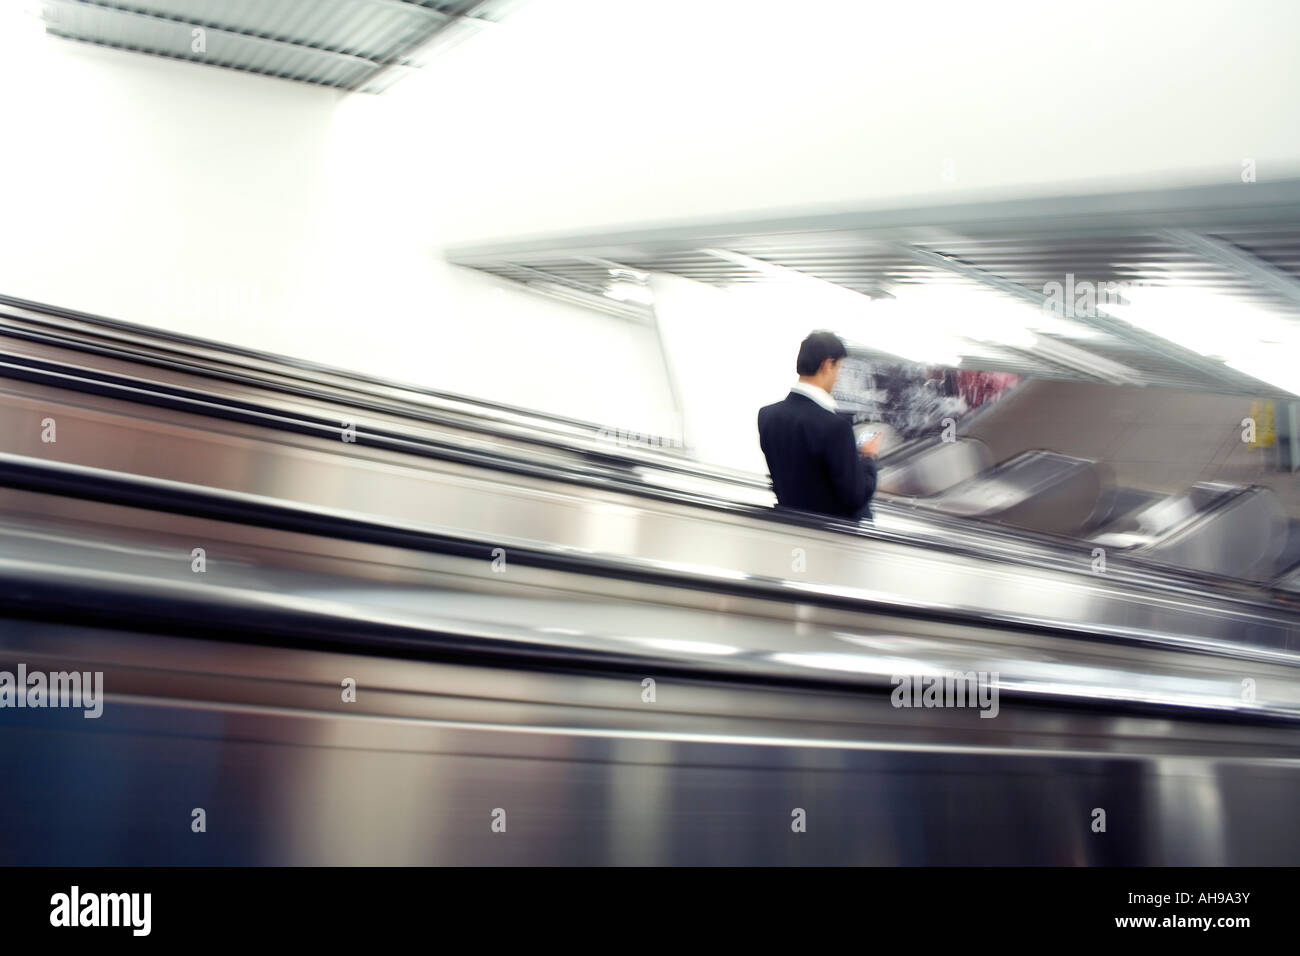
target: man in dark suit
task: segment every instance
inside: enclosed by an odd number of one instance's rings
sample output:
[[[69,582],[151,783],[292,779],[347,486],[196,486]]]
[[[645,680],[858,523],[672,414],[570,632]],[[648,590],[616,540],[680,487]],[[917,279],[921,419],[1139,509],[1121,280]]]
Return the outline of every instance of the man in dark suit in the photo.
[[[784,400],[764,407],[757,413],[760,444],[765,455],[779,507],[859,520],[871,517],[870,502],[876,486],[876,457],[879,435],[858,447],[850,421],[837,413],[830,394],[847,351],[842,341],[831,332],[813,332],[802,342],[797,361],[798,380]]]

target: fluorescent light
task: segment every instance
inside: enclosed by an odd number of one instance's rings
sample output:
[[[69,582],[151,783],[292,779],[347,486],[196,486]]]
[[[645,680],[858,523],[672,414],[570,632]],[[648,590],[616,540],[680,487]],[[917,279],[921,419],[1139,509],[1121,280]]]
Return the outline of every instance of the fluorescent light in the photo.
[[[1134,371],[1080,349],[1044,339],[1038,333],[1084,340],[1101,334],[1006,294],[972,284],[900,285],[893,289],[893,299],[876,299],[797,270],[724,249],[707,248],[703,252],[759,273],[772,282],[740,284],[733,290],[741,295],[750,290],[770,301],[789,300],[787,308],[814,316],[816,324],[835,330],[858,345],[921,364],[958,367],[965,356],[997,355],[996,347],[1043,353],[1059,363],[1110,381],[1139,381]]]
[[[1300,353],[1300,325],[1244,301],[1199,289],[1152,286],[1139,286],[1127,291],[1128,304],[1098,306],[1130,324],[1210,358],[1222,360],[1227,366],[1292,393],[1300,395],[1300,368],[1296,367],[1295,356]]]
[[[914,316],[902,315],[897,299],[872,299],[861,293],[805,273],[728,250],[710,248],[701,251],[760,273],[774,281],[760,284],[739,284],[732,287],[732,294],[760,298],[766,308],[782,305],[791,312],[806,315],[815,325],[834,330],[855,344],[919,364],[953,366],[959,365],[964,348],[959,338],[916,325]]]
[[[645,282],[650,278],[649,273],[624,267],[610,267],[608,270],[610,276],[623,279],[630,279],[641,282]]]
[[[960,364],[964,346],[960,340],[942,331],[928,328],[915,322],[915,318],[898,299],[872,301],[858,295],[862,301],[857,316],[846,313],[838,317],[835,327],[843,331],[847,338],[862,346],[920,364],[955,367]]]
[[[1035,333],[1079,340],[1102,337],[1099,331],[1059,317],[1048,310],[994,290],[972,285],[903,286],[896,290],[896,297],[915,304],[927,322],[937,323],[950,333],[973,341],[1024,349],[1034,349],[1041,340]]]
[[[1272,358],[1260,357],[1252,359],[1232,359],[1225,363],[1231,367],[1245,374],[1293,394],[1300,395],[1300,369],[1297,369],[1293,353],[1289,356],[1280,354]]]
[[[1119,384],[1144,384],[1140,373],[1129,367],[1082,349],[1041,336],[1035,336],[1034,351],[1052,361],[1087,373],[1097,378]]]
[[[621,301],[632,301],[644,304],[650,304],[654,301],[652,292],[646,287],[624,282],[617,282],[612,284],[602,293],[607,297]]]
[[[741,653],[741,648],[724,644],[691,640],[648,638],[629,638],[640,644],[658,650],[694,654],[725,656]]]

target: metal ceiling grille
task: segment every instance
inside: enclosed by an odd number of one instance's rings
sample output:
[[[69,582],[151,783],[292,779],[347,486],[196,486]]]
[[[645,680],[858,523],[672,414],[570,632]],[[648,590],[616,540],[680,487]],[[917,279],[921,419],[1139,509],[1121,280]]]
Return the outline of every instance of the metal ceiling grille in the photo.
[[[139,0],[129,3],[106,0],[43,0],[40,13],[49,34],[68,39],[353,91],[381,92],[409,71],[421,67],[442,47],[504,17],[523,0]]]
[[[1049,282],[1077,281],[1200,290],[1260,309],[1300,330],[1300,179],[1280,182],[1185,188],[1139,193],[1026,200],[682,226],[468,246],[447,250],[448,260],[528,284],[578,288],[596,297],[609,282],[608,266],[672,274],[719,286],[773,281],[761,265],[784,267],[872,297],[903,293],[909,286],[953,285],[988,292],[1042,308]],[[1287,394],[1223,363],[1103,313],[1057,322],[1034,349],[975,343],[962,357],[979,368],[1088,380],[1117,380],[1106,376],[1121,367],[1146,384],[1256,395]]]

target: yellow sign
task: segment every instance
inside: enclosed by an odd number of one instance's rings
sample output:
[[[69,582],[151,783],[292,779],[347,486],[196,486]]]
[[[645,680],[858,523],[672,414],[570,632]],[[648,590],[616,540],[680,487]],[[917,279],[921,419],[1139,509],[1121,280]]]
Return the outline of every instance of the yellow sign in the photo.
[[[1275,410],[1275,403],[1271,400],[1264,401],[1253,401],[1251,405],[1250,416],[1256,424],[1254,440],[1248,444],[1251,448],[1260,449],[1265,449],[1273,447],[1276,441]]]

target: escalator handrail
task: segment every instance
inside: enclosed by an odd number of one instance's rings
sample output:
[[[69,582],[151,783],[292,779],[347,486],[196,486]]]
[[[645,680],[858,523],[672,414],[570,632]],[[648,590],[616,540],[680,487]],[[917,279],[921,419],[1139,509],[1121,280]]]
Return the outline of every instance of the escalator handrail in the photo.
[[[494,401],[444,391],[275,353],[136,324],[95,314],[0,294],[0,305],[36,313],[48,318],[75,321],[96,327],[101,337],[113,339],[141,339],[161,341],[177,347],[172,350],[179,356],[188,356],[200,351],[236,356],[282,369],[355,381],[360,385],[377,386],[507,412],[525,417],[575,426],[586,429],[594,427],[592,423],[551,413],[546,413]],[[58,329],[57,323],[45,323]]]
[[[283,374],[278,371],[254,373],[246,368],[233,372],[195,361],[193,355],[169,359],[118,346],[99,346],[76,337],[17,328],[4,322],[11,317],[0,311],[0,337],[8,337],[107,357],[115,360],[166,369],[173,372],[224,381],[269,392],[340,404],[350,409],[360,409],[521,442],[572,455],[576,449],[590,459],[605,460],[622,467],[647,467],[686,475],[692,478],[766,489],[766,484],[759,476],[719,466],[704,465],[668,450],[641,448],[635,441],[624,447],[599,437],[609,429],[582,422],[569,433],[545,427],[557,419],[540,414],[535,416],[521,410],[509,410],[519,423],[427,404],[383,397],[372,391],[358,391],[351,398],[317,381],[303,379],[292,384],[282,381],[268,381],[265,376]],[[52,365],[56,363],[17,353],[6,353],[10,359]],[[186,391],[185,387],[169,383],[152,382],[153,388]],[[471,399],[456,399],[455,404],[484,404]],[[113,373],[94,371],[105,376]]]
[[[376,605],[340,598],[229,586],[200,585],[143,573],[15,561],[0,554],[0,616],[70,626],[350,653],[380,654],[481,666],[595,670],[641,679],[649,670],[660,678],[856,693],[888,693],[895,683],[882,668],[837,669],[806,666],[769,647],[742,648],[740,653],[702,658],[685,650],[646,646],[609,632],[561,633],[516,622],[491,621],[472,615],[448,616],[433,610],[376,614]],[[1022,673],[1016,660],[999,660],[994,678],[999,695],[1024,702],[1103,706],[1110,712],[1205,714],[1209,718],[1300,723],[1300,684],[1278,676],[1272,698],[1252,700],[1230,691],[1238,682],[1239,664],[1234,656],[1208,669],[1198,653],[1193,670],[1153,671],[1151,661],[1140,657],[1097,670],[1038,647]],[[939,639],[937,655],[918,662],[925,673],[988,673],[987,648],[972,648],[961,640]],[[879,652],[855,649],[849,653],[868,661]],[[1267,662],[1300,668],[1300,657]],[[1224,684],[1216,694],[1206,692],[1209,680]],[[1043,666],[1056,673],[1044,680]]]
[[[1070,539],[1019,531],[1012,537],[994,523],[982,522],[980,544],[963,546],[954,541],[953,530],[968,531],[971,519],[960,525],[931,515],[926,518],[938,531],[930,538],[898,534],[884,528],[758,506],[696,492],[647,484],[636,476],[609,470],[593,476],[589,460],[578,467],[520,458],[498,450],[473,450],[445,441],[390,432],[378,427],[357,427],[356,440],[368,447],[549,481],[555,481],[729,513],[787,522],[802,526],[966,554],[982,559],[1077,570],[1080,544]],[[332,420],[307,418],[246,400],[237,400],[106,372],[24,357],[22,362],[0,361],[0,378],[8,378],[288,432],[338,441],[344,428]],[[1175,592],[1190,597],[1203,597],[1199,589],[1214,588],[1217,599],[1271,608],[1272,602],[1260,596],[1229,593],[1241,581],[1179,569],[1136,554],[1111,563],[1107,575],[1117,583]],[[1024,554],[1026,543],[1038,548],[1035,554]],[[1004,541],[1003,548],[989,548],[989,541]]]
[[[1300,663],[1300,653],[1113,625],[1038,619],[936,602],[919,604],[857,586],[830,586],[798,580],[750,575],[737,576],[733,569],[689,567],[634,556],[599,554],[559,545],[494,535],[488,543],[442,529],[418,528],[378,516],[168,480],[0,453],[0,485],[23,490],[106,502],[131,507],[492,562],[497,548],[508,548],[513,563],[548,570],[628,580],[632,582],[846,610],[881,612],[903,617],[1175,649],[1277,663]],[[1233,613],[1219,606],[1217,613]]]
[[[650,485],[633,476],[610,471],[592,476],[589,461],[576,468],[519,458],[500,451],[471,450],[448,442],[387,432],[377,428],[357,428],[356,435],[368,447],[520,475],[714,510],[909,544],[958,552],[982,559],[1077,570],[1080,544],[1074,540],[1019,531],[1014,537],[1000,532],[996,523],[981,523],[982,541],[964,548],[955,542],[952,531],[968,532],[970,519],[963,525],[928,517],[937,530],[930,538],[898,534],[877,526],[866,527],[853,522],[775,510],[696,492]],[[319,438],[338,440],[344,428],[332,421],[291,416],[274,407],[215,396],[100,371],[27,358],[22,363],[0,362],[0,376],[193,414],[202,415]],[[1268,606],[1273,602],[1257,595],[1231,594],[1241,581],[1176,568],[1135,554],[1112,563],[1107,575],[1117,582],[1145,588],[1154,587],[1192,597],[1203,597],[1198,590],[1213,587],[1219,599]],[[1032,543],[1038,552],[1025,555],[1024,545]],[[989,548],[989,541],[1004,541],[1003,548]]]

